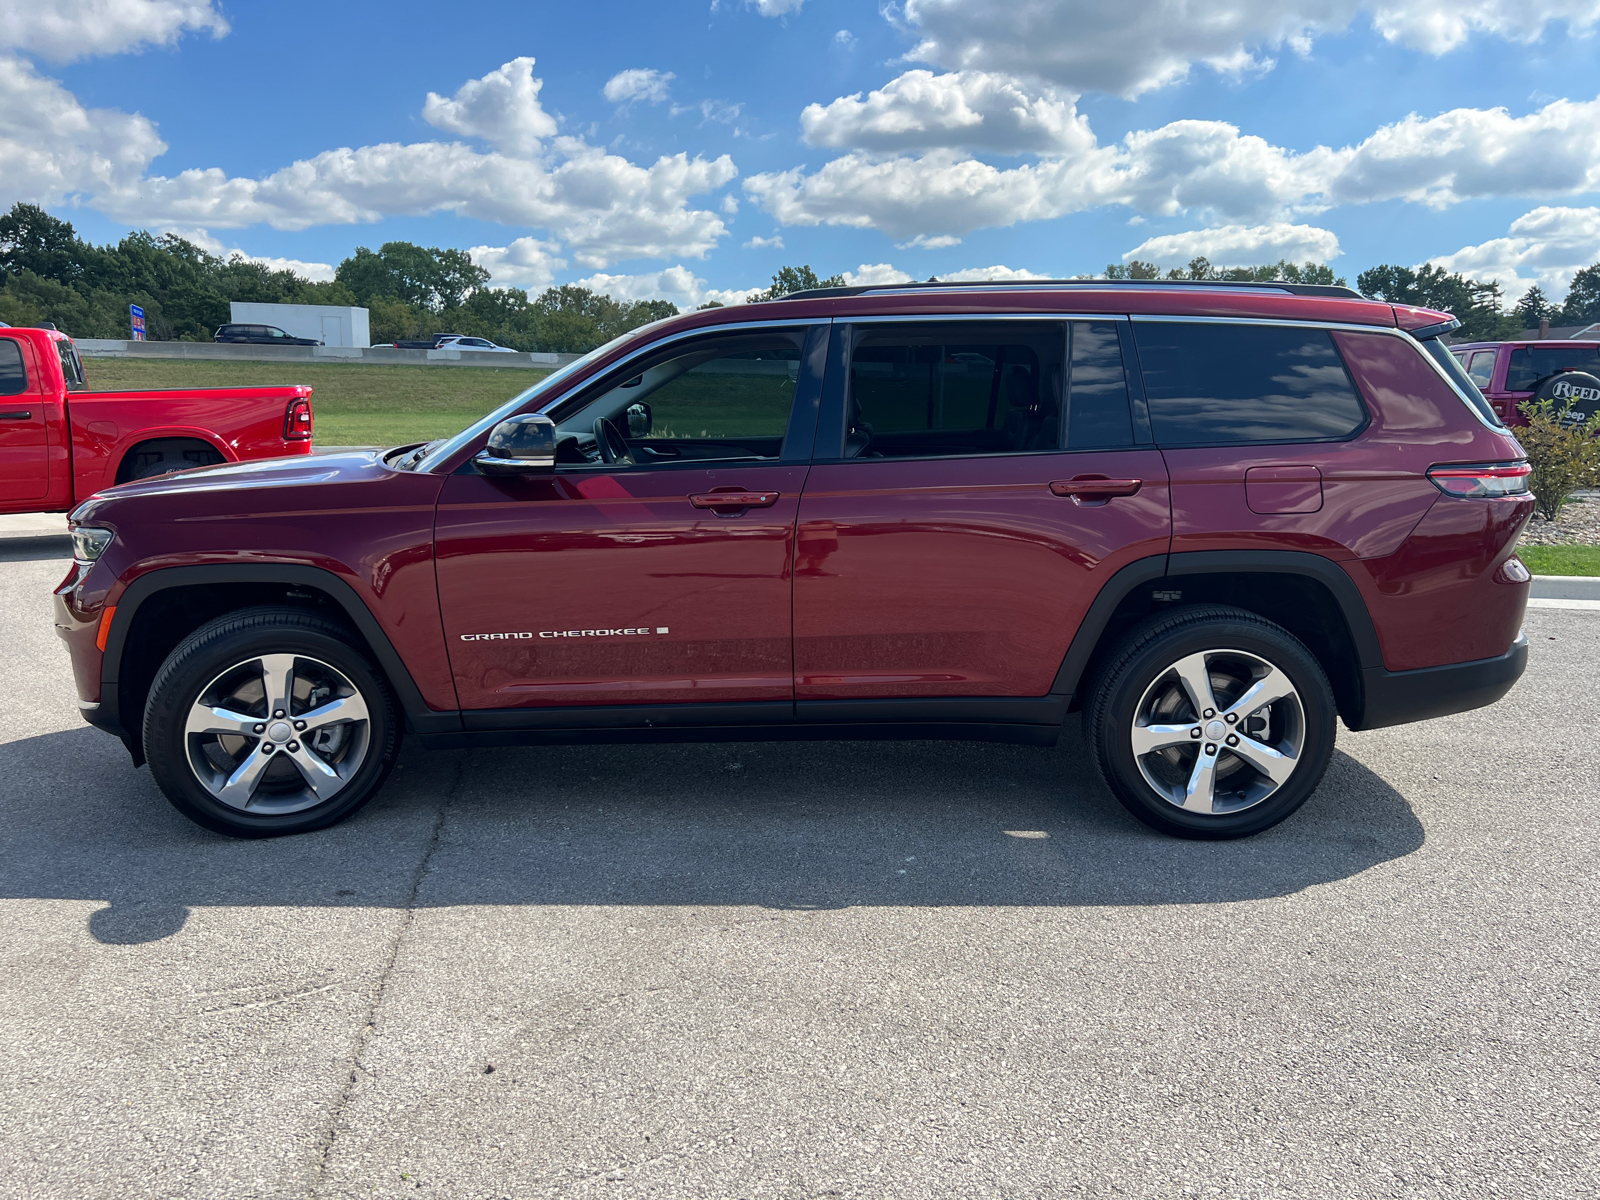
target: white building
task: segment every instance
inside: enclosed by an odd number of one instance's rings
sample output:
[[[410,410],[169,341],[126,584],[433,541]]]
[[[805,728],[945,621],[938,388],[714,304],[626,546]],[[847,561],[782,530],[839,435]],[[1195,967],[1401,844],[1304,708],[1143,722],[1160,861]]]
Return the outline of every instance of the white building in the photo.
[[[361,307],[232,302],[231,307],[231,323],[273,325],[296,337],[319,339],[328,347],[370,347],[369,309]]]

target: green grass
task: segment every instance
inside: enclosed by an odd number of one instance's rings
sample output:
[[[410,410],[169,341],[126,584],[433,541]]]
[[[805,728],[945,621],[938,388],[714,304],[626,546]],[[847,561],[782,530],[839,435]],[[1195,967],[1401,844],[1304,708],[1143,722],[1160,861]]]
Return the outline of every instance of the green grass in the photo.
[[[394,445],[452,435],[548,374],[540,370],[344,364],[176,361],[93,358],[85,362],[90,389],[96,391],[306,384],[314,388],[315,441],[323,445]]]
[[[1550,575],[1600,576],[1600,546],[1587,545],[1539,546],[1524,545],[1518,548],[1517,554],[1532,573]]]

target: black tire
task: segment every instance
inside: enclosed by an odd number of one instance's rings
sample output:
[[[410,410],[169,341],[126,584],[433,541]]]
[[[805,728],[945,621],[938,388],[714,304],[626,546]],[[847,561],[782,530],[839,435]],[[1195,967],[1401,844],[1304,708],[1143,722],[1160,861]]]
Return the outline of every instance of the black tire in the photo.
[[[1322,781],[1335,743],[1336,704],[1323,669],[1308,649],[1289,632],[1252,612],[1223,606],[1197,606],[1156,617],[1133,630],[1107,657],[1085,694],[1084,725],[1090,748],[1109,787],[1130,813],[1154,829],[1177,837],[1218,840],[1248,837],[1278,824],[1300,807]],[[1195,712],[1190,689],[1177,672],[1180,663],[1203,663],[1217,709],[1211,719]],[[1279,684],[1264,668],[1282,672],[1294,694],[1255,710],[1231,710],[1256,679],[1266,687]],[[1144,735],[1147,745],[1163,740],[1155,732],[1181,730],[1184,741],[1173,731],[1163,749],[1136,754],[1133,738]],[[1244,754],[1286,775],[1277,782]]]
[[[326,828],[352,815],[381,788],[399,751],[403,727],[388,683],[342,626],[308,610],[277,606],[233,612],[202,626],[171,651],[152,684],[144,714],[142,743],[151,772],[167,799],[186,817],[215,832],[242,838],[281,836]],[[268,737],[193,735],[187,731],[203,695],[233,686],[240,684],[224,703],[208,700],[204,712],[237,711],[263,723],[245,732],[268,729]],[[249,811],[220,799],[212,790],[230,769],[253,761],[263,746],[270,746],[251,775],[248,805],[262,797],[263,810]],[[263,665],[278,656],[293,656],[286,725],[272,720]],[[292,739],[273,745],[269,729],[293,728],[295,716],[305,715],[313,726],[330,701],[348,702],[361,719],[335,722],[304,733],[304,748]],[[305,761],[348,773],[337,784],[325,774],[299,768]],[[208,785],[200,771],[214,769]],[[318,788],[336,788],[324,799]],[[312,744],[321,738],[331,750]],[[253,687],[264,699],[251,699]]]

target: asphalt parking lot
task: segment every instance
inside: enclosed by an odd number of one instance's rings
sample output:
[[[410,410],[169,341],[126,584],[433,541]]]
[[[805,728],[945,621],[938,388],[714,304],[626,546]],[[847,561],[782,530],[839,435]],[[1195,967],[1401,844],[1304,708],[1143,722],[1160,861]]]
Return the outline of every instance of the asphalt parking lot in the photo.
[[[68,565],[59,539],[0,542],[0,623],[9,679],[0,706],[0,1197],[996,1197],[1590,1197],[1600,1190],[1600,1038],[1595,1001],[1600,835],[1600,612],[1531,610],[1529,676],[1496,708],[1409,728],[1341,736],[1327,783],[1295,819],[1250,842],[1211,845],[1164,840],[1126,817],[1085,764],[1075,731],[1056,750],[926,743],[567,748],[406,754],[386,794],[338,830],[268,843],[233,843],[179,818],[113,739],[82,725],[46,601]]]

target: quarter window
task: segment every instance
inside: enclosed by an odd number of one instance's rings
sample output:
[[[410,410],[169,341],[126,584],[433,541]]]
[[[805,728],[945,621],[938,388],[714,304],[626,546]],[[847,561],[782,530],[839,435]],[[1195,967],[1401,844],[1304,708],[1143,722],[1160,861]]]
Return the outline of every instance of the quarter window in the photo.
[[[1480,390],[1487,390],[1490,385],[1495,361],[1496,351],[1491,350],[1475,352],[1471,357],[1468,374]]]
[[[1314,328],[1198,322],[1134,322],[1134,330],[1155,441],[1168,445],[1314,441],[1343,439],[1362,429],[1366,412],[1328,331]]]
[[[1063,325],[1055,322],[989,322],[973,325],[930,323],[866,324],[854,329],[846,413],[845,457],[907,457],[1021,453],[1054,450],[1061,446],[1063,360],[1067,349]]]
[[[16,339],[0,337],[0,395],[6,396],[19,394],[28,390],[28,381],[19,343]]]

